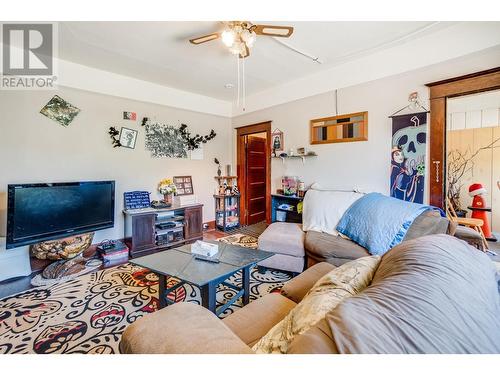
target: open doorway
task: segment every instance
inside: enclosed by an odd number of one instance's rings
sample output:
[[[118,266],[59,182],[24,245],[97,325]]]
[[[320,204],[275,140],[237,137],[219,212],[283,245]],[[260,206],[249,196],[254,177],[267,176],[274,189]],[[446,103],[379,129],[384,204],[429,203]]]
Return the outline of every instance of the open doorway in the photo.
[[[250,225],[265,221],[270,222],[270,209],[271,203],[270,199],[271,147],[271,121],[262,123],[246,126],[237,129],[237,159],[238,185],[241,196],[240,206],[241,210],[240,215],[240,220],[242,225]]]
[[[455,211],[461,216],[474,218],[483,220],[484,224],[482,228],[486,238],[493,241],[500,236],[500,90],[490,91],[451,98],[447,98],[446,107],[447,116],[446,121],[446,167],[447,175],[446,196]]]

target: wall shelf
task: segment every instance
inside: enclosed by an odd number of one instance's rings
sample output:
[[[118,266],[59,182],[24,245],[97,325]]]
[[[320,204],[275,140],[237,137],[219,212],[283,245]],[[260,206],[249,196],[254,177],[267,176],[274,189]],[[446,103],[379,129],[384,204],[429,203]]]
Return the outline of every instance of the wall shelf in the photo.
[[[307,155],[297,155],[279,156],[274,156],[271,158],[276,159],[281,159],[283,164],[284,164],[285,160],[288,159],[301,159],[303,164],[305,164],[305,160],[308,158],[316,157],[318,156],[317,154],[313,154],[309,155],[305,154]]]

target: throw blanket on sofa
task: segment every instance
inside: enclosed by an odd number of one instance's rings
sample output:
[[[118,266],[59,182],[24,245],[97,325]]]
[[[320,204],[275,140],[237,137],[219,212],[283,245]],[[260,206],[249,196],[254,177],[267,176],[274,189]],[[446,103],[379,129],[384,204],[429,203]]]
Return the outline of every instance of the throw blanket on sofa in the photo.
[[[410,226],[417,217],[424,212],[430,210],[439,210],[442,216],[444,216],[443,212],[437,208],[430,206],[403,201],[395,198],[385,196],[379,193],[371,193],[362,197],[352,204],[342,217],[336,229],[340,232],[368,250],[373,255],[382,255],[390,249],[400,243],[404,238]]]

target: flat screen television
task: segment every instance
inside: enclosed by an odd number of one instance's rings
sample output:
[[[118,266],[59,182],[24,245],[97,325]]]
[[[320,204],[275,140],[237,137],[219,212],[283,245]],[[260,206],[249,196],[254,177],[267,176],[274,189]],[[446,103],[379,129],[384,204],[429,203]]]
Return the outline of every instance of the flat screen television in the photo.
[[[114,219],[115,181],[93,181],[91,182],[43,183],[33,184],[16,184],[8,185],[7,224],[7,232],[6,245],[7,249],[65,237],[76,234],[80,234],[113,227]]]

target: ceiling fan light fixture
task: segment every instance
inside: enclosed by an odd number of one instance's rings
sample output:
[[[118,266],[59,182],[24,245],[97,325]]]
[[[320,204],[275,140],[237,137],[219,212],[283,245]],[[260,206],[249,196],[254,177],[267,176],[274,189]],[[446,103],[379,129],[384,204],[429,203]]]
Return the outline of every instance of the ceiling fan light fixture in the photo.
[[[256,39],[256,33],[250,30],[246,29],[242,31],[241,36],[242,41],[246,44],[248,48],[251,48],[253,45]]]
[[[246,52],[245,43],[240,41],[237,41],[233,43],[233,44],[229,49],[232,54],[236,55],[245,54]]]
[[[231,29],[227,29],[222,32],[221,37],[222,41],[227,47],[231,48],[234,44],[236,37],[236,36],[235,32]]]

